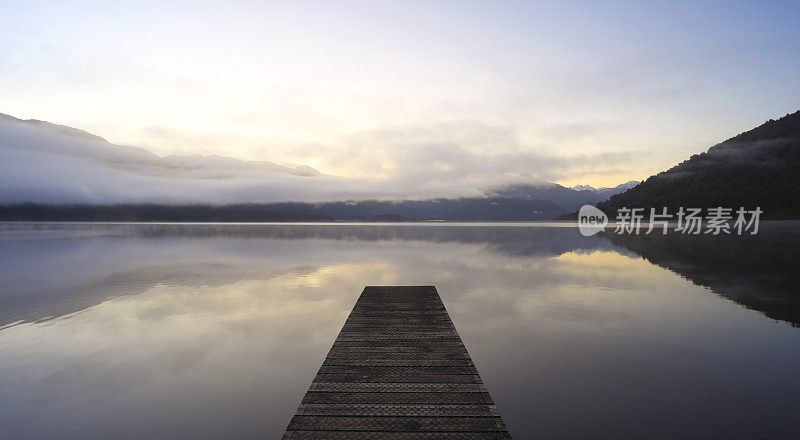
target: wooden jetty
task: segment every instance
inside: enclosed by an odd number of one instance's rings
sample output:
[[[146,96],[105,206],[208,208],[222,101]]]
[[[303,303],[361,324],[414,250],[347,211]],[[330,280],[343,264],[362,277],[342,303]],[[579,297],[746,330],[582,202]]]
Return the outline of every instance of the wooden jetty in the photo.
[[[283,436],[283,440],[436,439],[507,439],[511,438],[434,286],[366,286],[363,291],[302,401]]]

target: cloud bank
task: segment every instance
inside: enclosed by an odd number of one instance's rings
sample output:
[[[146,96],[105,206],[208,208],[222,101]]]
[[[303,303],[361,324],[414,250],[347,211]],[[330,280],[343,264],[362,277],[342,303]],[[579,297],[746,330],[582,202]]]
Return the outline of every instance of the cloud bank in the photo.
[[[347,139],[346,148],[337,148],[334,160],[345,162],[351,160],[355,166],[371,168],[360,173],[372,177],[346,178],[322,174],[307,166],[287,167],[264,161],[245,161],[218,156],[157,156],[142,148],[116,145],[83,131],[38,121],[25,121],[3,115],[0,119],[0,203],[86,203],[99,204],[122,203],[250,203],[292,201],[320,201],[354,199],[401,199],[482,195],[488,189],[502,184],[542,182],[535,175],[548,179],[573,170],[614,170],[614,163],[631,159],[627,153],[607,153],[593,156],[555,157],[521,151],[511,131],[468,123],[424,126],[401,130],[391,129],[358,133]],[[385,148],[370,148],[380,141]]]

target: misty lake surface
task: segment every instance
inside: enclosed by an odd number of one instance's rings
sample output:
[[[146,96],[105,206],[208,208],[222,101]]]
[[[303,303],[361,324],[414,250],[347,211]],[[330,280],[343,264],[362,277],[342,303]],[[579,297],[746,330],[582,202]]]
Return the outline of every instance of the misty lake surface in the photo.
[[[800,415],[800,223],[763,224],[757,236],[619,236],[612,232],[583,238],[574,227],[542,224],[246,225],[192,224],[0,224],[0,437],[7,439],[54,438],[280,438],[311,381],[365,285],[435,285],[502,416],[514,438],[797,438]]]

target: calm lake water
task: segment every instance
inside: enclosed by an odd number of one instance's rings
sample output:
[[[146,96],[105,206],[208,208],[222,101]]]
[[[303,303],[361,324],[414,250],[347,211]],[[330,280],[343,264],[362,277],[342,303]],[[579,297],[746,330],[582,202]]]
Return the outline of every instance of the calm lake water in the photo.
[[[762,231],[755,237],[665,236],[581,236],[576,228],[541,225],[169,225],[0,225],[0,437],[11,439],[50,438],[279,438],[365,285],[434,284],[514,438],[798,438],[800,408],[800,223],[762,224]]]

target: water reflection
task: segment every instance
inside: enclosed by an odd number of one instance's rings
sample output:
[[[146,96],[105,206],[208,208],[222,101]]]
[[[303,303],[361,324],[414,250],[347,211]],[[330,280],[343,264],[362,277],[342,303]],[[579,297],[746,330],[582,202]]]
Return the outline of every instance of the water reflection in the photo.
[[[393,247],[400,242],[408,244],[414,242],[479,245],[484,251],[513,256],[556,256],[570,251],[623,250],[598,237],[584,238],[570,227],[534,228],[517,226],[489,227],[464,226],[306,225],[268,225],[256,226],[200,224],[69,225],[17,224],[5,226],[1,235],[4,261],[0,287],[4,307],[0,311],[0,327],[16,322],[38,321],[68,314],[99,303],[112,296],[122,296],[140,293],[156,283],[183,285],[203,284],[220,285],[243,279],[263,278],[273,271],[301,270],[329,264],[332,241],[344,241],[337,246],[354,251],[353,242],[369,242],[371,248]]]
[[[798,330],[736,305],[731,299],[773,317],[795,323],[797,307],[788,287],[797,268],[796,233],[779,232],[764,239],[721,244],[712,240],[651,242],[652,238],[582,237],[573,228],[508,226],[298,225],[245,226],[217,225],[5,225],[0,231],[0,432],[8,438],[237,438],[253,436],[279,438],[364,284],[435,284],[512,433],[518,438],[545,437],[580,438],[617,436],[662,438],[757,437],[791,438],[800,406],[796,401],[800,388],[795,372],[800,362]],[[748,263],[731,255],[758,255],[759,263]],[[710,258],[721,251],[724,262]]]

